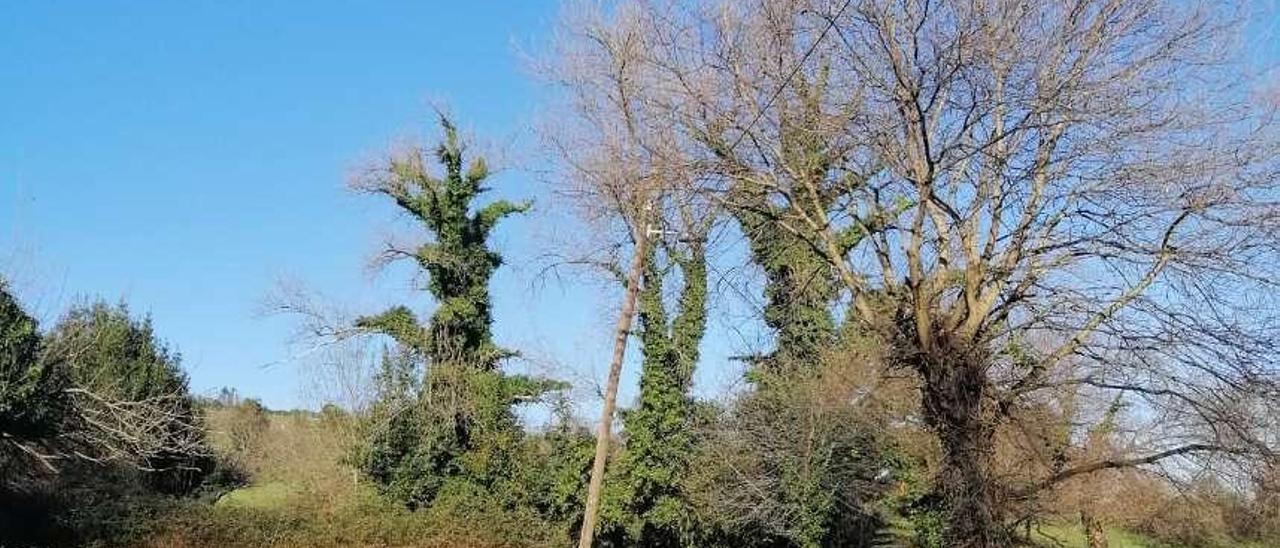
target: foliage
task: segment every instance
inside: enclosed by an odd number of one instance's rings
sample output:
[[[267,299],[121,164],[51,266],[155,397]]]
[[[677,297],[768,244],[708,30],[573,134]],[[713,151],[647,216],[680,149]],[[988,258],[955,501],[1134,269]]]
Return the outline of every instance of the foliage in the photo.
[[[947,503],[947,544],[964,547],[1008,546],[1006,500],[1034,502],[1059,482],[1103,469],[1273,453],[1276,437],[1254,414],[1275,399],[1277,381],[1274,271],[1278,256],[1273,219],[1278,139],[1267,108],[1259,108],[1230,50],[1240,13],[1234,6],[1145,0],[1136,2],[890,3],[766,2],[622,2],[568,20],[561,78],[579,129],[609,144],[654,134],[640,149],[672,164],[685,190],[724,204],[734,213],[767,277],[782,274],[785,284],[769,287],[765,320],[783,337],[811,347],[831,332],[823,307],[849,306],[846,325],[880,338],[897,371],[911,371],[923,390],[920,417],[941,446],[936,487]],[[1070,384],[1094,397],[1129,393],[1152,423],[1116,460],[1075,460],[1030,480],[1019,474],[1011,484],[994,472],[991,457],[1006,421]],[[815,308],[801,298],[804,314],[774,313],[803,292],[807,253],[817,254],[814,294],[835,297]],[[745,214],[759,217],[783,238],[761,238]],[[1027,337],[1028,352],[1005,354],[1008,341]],[[793,334],[779,320],[799,322]]]
[[[207,500],[174,501],[153,507],[154,513],[135,512],[135,526],[107,540],[114,545],[141,546],[413,546],[446,548],[461,546],[488,547],[557,547],[566,545],[574,515],[581,512],[583,478],[590,463],[592,440],[568,421],[543,434],[528,436],[519,483],[529,491],[531,500],[520,508],[512,508],[502,499],[503,493],[482,489],[467,481],[448,480],[430,506],[411,511],[400,501],[383,495],[381,486],[357,478],[341,457],[350,449],[343,432],[358,419],[345,414],[265,411],[271,435],[258,437],[247,448],[252,471],[250,484],[220,497],[215,504]],[[209,428],[221,432],[232,430],[243,420],[237,409],[224,408],[210,412]]]
[[[68,383],[65,374],[56,364],[40,358],[42,344],[36,321],[27,314],[9,291],[4,279],[0,279],[0,445],[0,488],[5,488],[17,471],[32,463],[26,459],[28,451],[38,451],[57,434],[62,425],[69,403],[64,391]]]
[[[848,385],[822,373],[827,366],[804,375],[791,375],[791,383],[769,382],[770,389],[748,393],[735,400],[719,419],[708,426],[708,434],[696,449],[693,476],[687,480],[697,508],[729,544],[745,546],[859,546],[873,540],[882,525],[878,502],[890,487],[887,480],[899,465],[882,428],[862,413]]]
[[[26,374],[16,378],[6,375],[3,393],[8,401],[14,394],[32,398],[19,418],[28,426],[4,440],[31,444],[23,450],[33,458],[22,467],[29,472],[12,484],[8,476],[0,493],[0,545],[84,545],[95,539],[119,536],[137,527],[152,506],[167,503],[170,494],[190,494],[202,485],[205,475],[214,467],[205,440],[202,420],[188,391],[179,357],[155,337],[149,319],[134,319],[123,304],[114,308],[101,303],[72,308],[47,334],[39,337],[30,318],[24,318],[8,293],[2,293],[0,304],[3,320],[5,373],[13,372],[15,364],[26,363]],[[7,412],[0,415],[8,426],[22,423]],[[33,424],[31,417],[43,417]]]
[[[659,266],[656,249],[651,245],[645,264],[642,289],[639,295],[640,335],[643,357],[638,406],[623,413],[626,442],[607,480],[608,485],[603,514],[605,537],[634,546],[688,546],[696,527],[680,482],[687,474],[694,443],[694,403],[689,392],[702,338],[706,328],[706,257],[702,243],[693,242],[686,253],[668,250],[668,257],[679,266],[682,283],[676,316],[669,320],[663,300],[663,269]]]
[[[411,250],[395,251],[393,255],[412,258],[428,277],[427,289],[439,304],[425,328],[407,307],[396,306],[381,314],[357,319],[356,327],[390,336],[398,345],[396,352],[387,354],[379,381],[380,392],[367,427],[368,441],[357,453],[358,466],[391,496],[413,508],[430,505],[439,495],[488,491],[501,504],[516,505],[523,497],[515,479],[520,476],[525,439],[511,406],[564,386],[560,383],[506,374],[500,370],[501,360],[515,355],[492,342],[489,279],[503,260],[486,245],[491,231],[502,218],[527,210],[530,205],[498,200],[472,212],[472,201],[482,193],[489,171],[483,159],[475,159],[464,172],[464,149],[455,126],[443,117],[444,141],[433,154],[444,170],[441,178],[428,173],[424,151],[415,149],[397,157],[361,183],[364,189],[390,197],[426,229],[433,238]]]
[[[726,203],[748,241],[753,263],[764,271],[765,278],[763,320],[777,335],[776,349],[772,354],[759,359],[760,364],[773,369],[783,366],[802,366],[815,364],[823,352],[831,347],[837,340],[836,322],[831,312],[839,290],[832,265],[814,241],[779,222],[795,214],[796,205],[776,203],[766,191],[747,181],[734,181]],[[812,82],[798,74],[800,102],[797,112],[782,119],[782,160],[795,176],[815,185],[814,200],[828,209],[839,196],[837,188],[827,188],[824,180],[829,160],[824,159],[831,144],[818,139],[808,128],[820,114],[818,101],[828,83],[825,70]],[[851,247],[858,239],[847,236],[845,246]],[[756,380],[769,378],[761,375]]]
[[[68,383],[65,372],[54,363],[41,359],[42,342],[36,321],[26,313],[10,292],[4,280],[0,278],[0,545],[36,544],[39,540],[68,540],[68,534],[50,516],[56,513],[61,501],[48,487],[48,477],[41,474],[51,466],[43,455],[49,453],[63,427],[70,402],[64,392]]]
[[[494,513],[492,508],[444,506],[425,511],[410,512],[401,505],[387,501],[364,488],[354,498],[335,506],[317,495],[291,499],[287,505],[269,508],[222,507],[190,502],[159,508],[156,514],[130,535],[112,541],[111,545],[155,547],[185,546],[202,547],[229,546],[326,547],[365,546],[391,546],[433,548],[553,548],[565,545],[567,539],[536,519],[504,513]]]
[[[549,522],[562,524],[568,534],[577,533],[581,527],[590,469],[594,455],[595,440],[587,430],[574,422],[565,406],[556,409],[557,418],[554,427],[547,432],[531,439],[532,449],[529,453],[535,461],[534,465],[525,467],[527,477],[523,480],[530,494],[530,504]]]
[[[642,365],[637,405],[621,415],[625,430],[608,468],[600,539],[604,545],[789,547],[1079,545],[1110,533],[1112,545],[1202,547],[1280,544],[1280,475],[1275,464],[1277,375],[1275,305],[1277,146],[1273,125],[1240,91],[1234,69],[1218,61],[1234,9],[1180,2],[836,3],[622,1],[585,16],[560,74],[585,139],[554,139],[610,228],[664,232],[631,222],[658,208],[656,219],[699,217],[701,238],[649,247],[639,300]],[[371,404],[276,413],[227,389],[214,402],[193,400],[177,354],[156,338],[150,320],[102,303],[76,307],[45,336],[0,282],[0,544],[379,546],[565,546],[579,528],[593,440],[560,399],[550,429],[527,432],[514,407],[565,387],[562,383],[503,372],[513,353],[495,343],[489,282],[504,260],[488,246],[495,224],[530,205],[502,200],[478,206],[490,170],[482,158],[468,162],[456,127],[445,119],[440,146],[397,153],[358,180],[358,188],[387,197],[425,231],[427,240],[405,249],[390,243],[381,259],[412,261],[436,306],[428,321],[400,305],[319,335],[377,334],[388,338]],[[708,318],[708,233],[745,237],[719,252],[747,256],[764,275],[762,323],[775,337],[773,350],[753,358],[745,389],[716,404],[693,398],[691,384]]]
[[[219,485],[238,487],[246,483],[251,475],[260,471],[264,464],[256,453],[257,448],[263,444],[271,423],[267,411],[257,400],[240,398],[224,390],[216,404],[207,406],[204,411],[210,425],[210,441],[216,451],[216,465],[209,478],[210,482]]]
[[[185,392],[187,388],[187,378],[181,367],[181,357],[156,337],[150,317],[134,318],[124,303],[114,306],[98,301],[91,304],[75,307],[62,317],[47,336],[49,347],[68,358],[67,365],[77,386],[96,389],[102,393],[124,401],[139,401],[156,396]]]
[[[773,221],[786,214],[775,210],[780,206],[769,204],[765,195],[741,187],[730,202],[735,216],[750,246],[753,262],[763,270],[765,277],[763,320],[777,335],[776,351],[771,355],[758,358],[759,363],[767,368],[787,363],[794,364],[813,363],[822,351],[834,343],[836,336],[835,322],[830,309],[837,295],[836,281],[828,262],[811,244]]]
[[[498,222],[509,215],[526,211],[530,206],[499,199],[471,214],[472,201],[487,189],[483,185],[490,172],[483,159],[475,159],[463,173],[464,149],[455,126],[446,118],[441,118],[445,139],[435,151],[435,157],[444,168],[444,178],[438,178],[426,171],[424,153],[418,150],[391,159],[385,169],[366,182],[370,190],[387,195],[431,233],[435,241],[420,244],[415,250],[397,251],[411,257],[429,276],[427,288],[439,305],[425,330],[407,307],[397,306],[379,315],[359,319],[357,325],[389,336],[433,363],[462,363],[479,370],[494,370],[502,358],[512,356],[511,352],[497,347],[492,340],[490,329],[492,321],[488,284],[493,273],[502,263],[501,255],[487,248],[487,239]]]
[[[922,463],[912,456],[900,451],[889,451],[886,457],[886,463],[892,474],[895,485],[894,489],[878,502],[887,516],[899,516],[900,521],[899,526],[914,545],[920,548],[944,548],[943,534],[945,523],[945,516],[941,502],[933,490],[932,481]]]
[[[77,411],[69,428],[77,432],[83,453],[103,461],[125,459],[150,472],[144,476],[150,485],[170,493],[188,492],[199,486],[204,475],[211,471],[213,462],[204,434],[202,418],[188,389],[187,378],[181,367],[181,356],[167,347],[155,334],[149,317],[135,318],[124,303],[114,306],[100,301],[75,307],[62,317],[46,337],[50,358],[65,364],[72,383]]]

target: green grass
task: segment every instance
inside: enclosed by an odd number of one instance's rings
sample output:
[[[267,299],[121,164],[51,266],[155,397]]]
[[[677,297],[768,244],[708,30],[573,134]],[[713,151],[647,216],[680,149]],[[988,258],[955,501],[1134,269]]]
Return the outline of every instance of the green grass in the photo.
[[[1043,525],[1033,532],[1033,539],[1046,548],[1064,547],[1069,548],[1087,548],[1086,539],[1082,529],[1079,525]],[[1108,548],[1179,548],[1181,547],[1160,542],[1137,533],[1112,528],[1107,530]],[[1245,542],[1226,545],[1222,543],[1214,546],[1229,546],[1233,548],[1275,548],[1264,542]]]
[[[1062,546],[1070,548],[1087,548],[1086,538],[1081,527],[1077,526],[1055,525],[1042,525],[1033,534],[1033,538],[1045,546]],[[1108,548],[1161,548],[1161,544],[1146,538],[1141,535],[1117,529],[1107,529]]]
[[[217,500],[215,506],[222,508],[238,508],[268,510],[278,510],[288,507],[295,493],[288,485],[282,482],[271,482],[263,484],[246,486],[227,493]]]

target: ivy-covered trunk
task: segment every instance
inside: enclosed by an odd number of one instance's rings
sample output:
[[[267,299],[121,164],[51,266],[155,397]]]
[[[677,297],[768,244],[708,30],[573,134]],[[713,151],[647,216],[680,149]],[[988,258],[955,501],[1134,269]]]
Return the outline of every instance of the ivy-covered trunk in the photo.
[[[643,359],[638,405],[623,415],[627,443],[617,465],[612,488],[613,496],[606,503],[607,536],[628,545],[656,548],[688,546],[692,515],[682,491],[681,481],[688,473],[688,461],[693,451],[693,400],[689,393],[702,339],[706,328],[706,258],[703,243],[695,241],[680,249],[667,246],[665,256],[678,269],[683,283],[674,317],[668,314],[663,301],[665,270],[660,263],[657,246],[650,246],[644,260],[643,284],[639,297],[639,317]]]
[[[389,492],[410,505],[429,504],[448,479],[459,478],[490,492],[514,475],[510,462],[523,435],[511,406],[562,384],[503,374],[500,363],[515,354],[496,345],[491,335],[492,314],[488,284],[502,257],[488,248],[488,236],[499,221],[530,206],[499,200],[473,209],[473,201],[484,192],[489,172],[483,158],[464,164],[464,147],[453,124],[442,119],[445,139],[432,153],[417,148],[391,158],[388,164],[370,174],[357,185],[363,190],[389,197],[424,228],[432,240],[410,249],[391,249],[388,257],[411,259],[428,278],[427,288],[438,305],[429,322],[424,326],[407,306],[396,306],[380,314],[361,318],[355,323],[360,329],[389,336],[424,377],[415,384],[416,398],[386,397],[375,410],[375,420],[380,421],[361,457],[363,469]],[[439,176],[429,171],[430,155],[444,168]]]
[[[829,261],[812,245],[783,226],[778,220],[793,215],[784,208],[771,205],[762,193],[748,189],[740,189],[731,196],[732,211],[748,241],[753,262],[763,270],[765,276],[763,320],[766,326],[776,333],[777,339],[774,352],[759,358],[756,365],[768,370],[816,364],[822,352],[827,351],[836,340],[836,325],[830,309],[839,292]]]
[[[922,401],[925,420],[938,436],[942,450],[942,458],[936,487],[946,504],[945,546],[957,548],[992,548],[1009,546],[1009,539],[1001,518],[992,485],[990,460],[994,449],[994,422],[986,415],[992,411],[985,404],[988,386],[982,357],[964,349],[949,348],[944,345],[916,357],[916,367],[922,378]]]

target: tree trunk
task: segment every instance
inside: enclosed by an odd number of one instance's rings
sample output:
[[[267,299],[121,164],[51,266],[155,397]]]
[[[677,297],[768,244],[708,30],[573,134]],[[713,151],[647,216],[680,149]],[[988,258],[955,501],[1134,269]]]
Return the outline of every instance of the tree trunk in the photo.
[[[1009,546],[1009,538],[1004,528],[994,496],[990,475],[990,459],[993,449],[994,421],[984,413],[983,404],[987,383],[981,362],[962,352],[939,352],[924,359],[918,367],[923,377],[923,400],[925,419],[939,437],[943,452],[937,488],[946,506],[945,546],[956,548],[989,548]]]
[[[1086,509],[1081,511],[1081,521],[1086,537],[1088,548],[1108,548],[1108,543],[1105,531],[1100,521],[1095,518],[1090,511]]]

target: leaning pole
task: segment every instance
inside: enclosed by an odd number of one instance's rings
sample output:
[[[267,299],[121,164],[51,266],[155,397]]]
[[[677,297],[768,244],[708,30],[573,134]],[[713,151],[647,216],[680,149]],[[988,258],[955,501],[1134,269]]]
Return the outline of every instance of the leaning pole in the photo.
[[[591,548],[598,515],[603,481],[611,436],[611,427],[616,405],[616,398],[622,365],[635,311],[637,296],[642,280],[642,272],[650,234],[647,222],[651,205],[646,205],[636,226],[634,255],[630,266],[621,310],[615,329],[614,347],[604,397],[600,421],[597,427],[595,452],[578,548]]]

